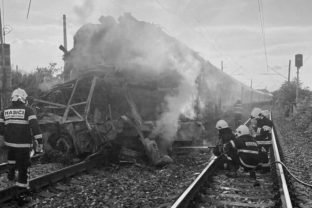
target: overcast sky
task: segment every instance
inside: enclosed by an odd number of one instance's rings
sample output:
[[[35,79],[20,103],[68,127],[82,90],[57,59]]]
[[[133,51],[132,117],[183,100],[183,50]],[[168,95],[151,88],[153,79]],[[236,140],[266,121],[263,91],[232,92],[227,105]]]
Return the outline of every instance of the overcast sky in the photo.
[[[85,0],[32,0],[28,20],[26,17],[29,0],[2,0],[2,13],[4,10],[4,23],[7,33],[5,39],[7,43],[11,44],[11,59],[13,64],[26,71],[30,71],[39,66],[47,66],[51,62],[55,62],[62,66],[62,53],[57,47],[63,43],[62,28],[62,15],[67,14],[68,48],[72,48],[73,42],[73,36],[80,26],[86,23],[98,23],[98,18],[102,15],[110,15],[117,17],[126,12],[130,12],[137,19],[159,25],[165,32],[181,41],[216,66],[220,67],[223,60],[224,71],[247,85],[253,80],[253,87],[274,90],[278,88],[287,78],[289,60],[292,59],[292,67],[291,79],[295,77],[294,55],[298,53],[304,54],[304,65],[300,70],[300,77],[304,87],[312,87],[312,0],[262,0],[264,25],[268,65],[267,69],[260,18],[258,0]]]

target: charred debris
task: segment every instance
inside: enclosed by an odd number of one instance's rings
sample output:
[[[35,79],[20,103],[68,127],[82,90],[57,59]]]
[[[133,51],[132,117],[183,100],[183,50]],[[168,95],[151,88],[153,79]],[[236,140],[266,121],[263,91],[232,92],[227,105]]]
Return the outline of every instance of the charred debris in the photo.
[[[222,104],[232,105],[241,94],[242,86],[203,59],[196,53],[177,40],[167,35],[156,25],[137,20],[127,12],[116,21],[112,16],[102,16],[99,20],[101,24],[87,24],[82,26],[74,36],[74,47],[69,51],[64,50],[64,73],[70,80],[56,86],[39,99],[34,99],[32,106],[36,108],[40,124],[43,130],[46,150],[57,150],[67,154],[82,156],[99,151],[110,152],[110,157],[115,158],[122,156],[136,158],[147,158],[152,165],[161,165],[173,162],[169,155],[173,141],[178,137],[200,144],[204,130],[203,123],[207,118],[213,122],[213,117],[221,107],[221,95],[228,93],[228,88],[232,89],[228,100],[222,100]],[[224,81],[228,84],[225,89]]]
[[[34,99],[33,105],[37,110],[37,115],[44,134],[45,141],[44,145],[46,150],[58,150],[66,154],[71,154],[81,156],[87,155],[99,151],[110,151],[110,157],[115,158],[122,155],[133,158],[137,158],[147,156],[150,162],[154,165],[160,165],[172,162],[168,154],[170,147],[170,142],[163,142],[164,139],[153,133],[158,114],[157,109],[158,103],[162,103],[166,89],[157,88],[157,83],[132,83],[124,77],[130,77],[118,71],[111,67],[103,67],[97,70],[89,70],[78,78],[56,86],[40,99]],[[173,88],[168,89],[172,92]]]

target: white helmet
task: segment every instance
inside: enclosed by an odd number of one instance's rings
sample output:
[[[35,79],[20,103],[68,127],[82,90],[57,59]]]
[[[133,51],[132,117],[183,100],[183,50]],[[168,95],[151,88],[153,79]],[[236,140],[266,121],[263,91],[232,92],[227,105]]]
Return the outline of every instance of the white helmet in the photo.
[[[26,99],[28,95],[26,94],[28,93],[24,92],[26,91],[20,88],[15,89],[12,93],[11,98],[12,103],[14,101],[18,101],[18,100],[24,103],[26,103]]]
[[[261,113],[264,117],[269,118],[270,116],[270,111],[268,110],[265,110],[261,111]]]
[[[261,109],[259,108],[254,108],[251,113],[251,117],[255,118],[259,118],[259,117],[261,113]]]
[[[239,137],[243,135],[250,135],[250,133],[249,128],[245,125],[241,125],[236,129],[235,136],[238,137]]]
[[[223,129],[228,128],[229,127],[228,123],[224,120],[219,120],[216,124],[216,129],[220,130]]]

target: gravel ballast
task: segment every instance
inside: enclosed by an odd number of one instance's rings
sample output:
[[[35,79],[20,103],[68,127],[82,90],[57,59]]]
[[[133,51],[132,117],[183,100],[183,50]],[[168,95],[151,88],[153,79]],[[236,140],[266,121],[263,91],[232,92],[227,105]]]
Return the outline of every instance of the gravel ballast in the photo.
[[[279,133],[279,138],[284,158],[284,162],[290,170],[296,177],[305,182],[312,184],[312,138],[311,134],[307,134],[299,130],[290,119],[286,119],[279,111],[275,111],[273,120],[276,128]],[[294,180],[292,177],[288,177],[291,184],[290,194],[291,194],[294,207],[311,208],[312,206],[312,188],[303,185]]]
[[[110,165],[106,167],[101,167],[79,175],[73,178],[68,183],[59,183],[53,187],[34,195],[32,203],[27,206],[32,207],[61,207],[98,207],[105,208],[112,207],[116,208],[121,207],[140,207],[145,208],[154,207],[170,207],[179,196],[192,182],[208,163],[211,156],[210,151],[195,151],[189,154],[177,156],[173,157],[175,162],[174,163],[160,169],[143,164],[114,165]]]

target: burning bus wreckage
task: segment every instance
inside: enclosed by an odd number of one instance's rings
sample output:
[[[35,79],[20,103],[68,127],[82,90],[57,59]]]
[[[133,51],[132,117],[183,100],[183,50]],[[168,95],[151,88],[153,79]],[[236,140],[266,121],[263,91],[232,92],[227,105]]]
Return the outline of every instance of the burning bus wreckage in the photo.
[[[83,156],[99,151],[109,151],[113,149],[112,156],[119,153],[134,156],[147,156],[153,165],[159,165],[173,162],[168,155],[174,137],[178,127],[178,118],[181,112],[179,106],[166,106],[168,100],[178,97],[179,101],[182,76],[167,59],[165,63],[156,63],[156,67],[147,63],[155,60],[143,60],[143,58],[149,59],[155,57],[145,57],[145,50],[152,50],[145,46],[135,45],[131,42],[135,34],[131,34],[132,38],[126,37],[130,30],[134,32],[136,27],[141,28],[139,32],[146,36],[152,35],[154,31],[161,32],[161,30],[151,25],[136,21],[131,15],[127,14],[119,20],[119,26],[111,17],[101,17],[101,24],[83,26],[74,37],[74,48],[65,54],[65,73],[70,72],[70,81],[56,86],[39,99],[35,98],[31,106],[36,108],[40,124],[43,131],[45,150],[55,149],[66,154],[72,154]],[[118,32],[121,39],[109,43],[104,41],[113,37]],[[196,123],[195,128],[201,129],[202,125],[197,122],[191,122]],[[169,67],[165,70],[159,70],[165,64]],[[173,122],[173,125],[167,126],[166,122]],[[132,24],[132,28],[124,26]],[[167,41],[166,36],[160,37]],[[188,92],[193,89],[184,89]],[[129,49],[129,53],[123,52]],[[158,51],[162,53],[166,51]]]
[[[112,68],[105,67],[95,71],[89,71],[78,78],[57,86],[50,91],[41,99],[34,99],[34,104],[36,107],[40,125],[44,133],[45,143],[44,143],[46,150],[55,149],[67,154],[73,153],[79,156],[84,156],[99,151],[112,151],[113,157],[120,152],[128,155],[139,156],[145,154],[154,165],[159,165],[164,163],[171,162],[170,157],[166,155],[167,151],[163,145],[162,155],[157,147],[162,143],[159,136],[153,133],[154,125],[152,121],[142,120],[148,118],[152,119],[155,102],[157,99],[155,95],[156,88],[146,84],[146,86],[129,83],[121,73]],[[140,115],[134,99],[141,97],[144,101],[149,94],[154,95],[156,99],[152,100],[146,99],[151,103],[138,103],[145,109],[145,115]]]
[[[112,16],[102,16],[99,20],[101,24],[87,24],[81,27],[74,36],[74,48],[67,52],[61,45],[60,49],[64,51],[64,75],[69,81],[55,86],[39,99],[35,98],[31,105],[36,109],[40,124],[43,131],[45,150],[55,149],[64,153],[83,156],[100,151],[109,151],[113,158],[124,155],[149,159],[150,163],[157,166],[173,162],[169,155],[174,140],[190,140],[194,143],[201,144],[204,133],[204,124],[215,111],[233,104],[239,98],[247,97],[251,100],[242,100],[243,103],[271,99],[271,97],[255,91],[243,85],[222,72],[180,42],[164,33],[160,28],[152,24],[136,20],[131,14],[126,13],[116,21]]]

